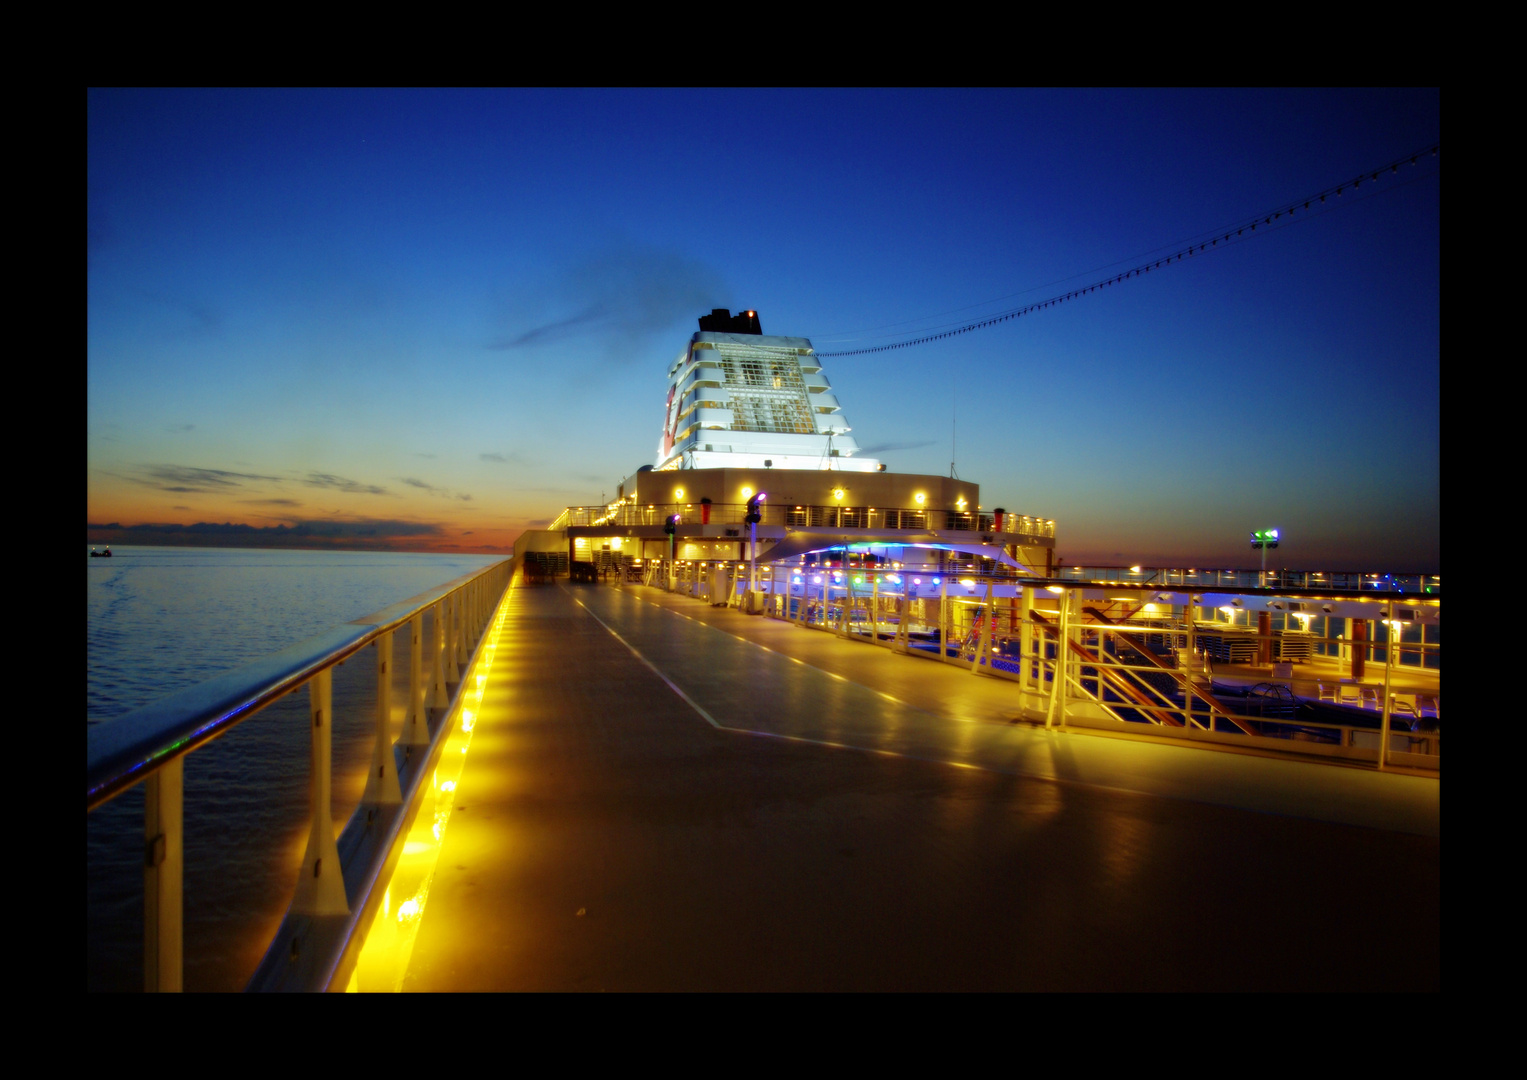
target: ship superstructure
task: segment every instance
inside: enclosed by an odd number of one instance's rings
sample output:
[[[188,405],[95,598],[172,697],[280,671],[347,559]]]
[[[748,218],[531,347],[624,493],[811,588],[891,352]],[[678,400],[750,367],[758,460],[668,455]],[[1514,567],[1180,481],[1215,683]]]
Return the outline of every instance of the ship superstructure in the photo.
[[[763,335],[756,311],[746,311],[732,317],[727,309],[717,309],[699,320],[701,328],[669,369],[663,432],[654,466],[656,470],[727,468],[764,468],[873,472],[882,470],[880,461],[863,456],[808,338]]]
[[[800,567],[826,560],[952,572],[1002,566],[1012,573],[1047,575],[1053,565],[1055,521],[982,506],[979,484],[952,476],[890,472],[877,460],[862,456],[808,338],[763,335],[757,312],[717,310],[699,319],[700,329],[670,367],[664,424],[657,459],[616,484],[616,499],[601,506],[567,507],[548,529],[526,530],[515,547],[549,573],[591,575],[597,570],[644,577],[654,567],[729,567],[779,564]]]

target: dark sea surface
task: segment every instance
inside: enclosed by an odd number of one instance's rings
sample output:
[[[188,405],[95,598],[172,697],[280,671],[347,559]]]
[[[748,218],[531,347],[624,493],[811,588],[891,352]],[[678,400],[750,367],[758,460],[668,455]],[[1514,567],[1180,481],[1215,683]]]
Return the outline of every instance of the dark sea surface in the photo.
[[[87,558],[87,719],[105,723],[143,705],[497,561],[496,556],[226,549],[116,547],[112,559]],[[185,985],[187,990],[242,990],[285,912],[306,841],[308,810],[308,696],[305,690],[289,695],[185,760]],[[87,816],[87,990],[142,990],[143,788],[141,784]],[[359,800],[370,755],[375,694],[375,652],[368,648],[334,671],[334,822],[341,827]],[[393,700],[406,702],[406,663],[400,663]],[[393,647],[407,657],[406,634]]]

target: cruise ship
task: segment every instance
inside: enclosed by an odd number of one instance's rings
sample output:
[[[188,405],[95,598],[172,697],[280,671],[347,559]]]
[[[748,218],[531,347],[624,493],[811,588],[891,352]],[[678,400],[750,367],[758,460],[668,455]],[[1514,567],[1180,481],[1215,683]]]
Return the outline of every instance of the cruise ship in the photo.
[[[1440,577],[1057,566],[1055,521],[983,505],[979,485],[956,477],[893,472],[861,452],[809,339],[764,335],[757,311],[714,310],[669,367],[657,452],[602,506],[567,507],[549,528],[523,533],[513,556],[88,730],[87,812],[143,784],[143,986],[152,991],[184,988],[186,817],[222,813],[221,800],[186,806],[185,757],[291,694],[289,718],[306,711],[307,837],[300,864],[284,849],[269,864],[295,885],[278,928],[254,889],[216,898],[259,931],[250,990],[679,989],[1437,988],[1439,976]],[[1120,919],[1117,904],[1066,899],[1064,920],[1033,906],[1046,889],[1063,898],[1122,896],[1135,912],[1163,911],[1183,896],[1208,897],[1197,920]],[[1258,904],[1301,916],[1284,936],[1218,934]],[[646,583],[646,588],[518,588],[555,579]],[[1257,893],[1226,892],[1225,866],[1253,866]],[[213,942],[222,928],[204,912],[189,920],[195,941]],[[1364,912],[1365,938],[1327,915],[1336,908]],[[738,927],[763,927],[740,954]]]

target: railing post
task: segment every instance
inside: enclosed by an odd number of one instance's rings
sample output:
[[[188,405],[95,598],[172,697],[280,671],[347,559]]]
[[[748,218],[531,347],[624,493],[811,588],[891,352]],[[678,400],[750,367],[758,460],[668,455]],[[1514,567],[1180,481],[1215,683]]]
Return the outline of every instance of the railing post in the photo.
[[[349,910],[344,888],[332,821],[331,759],[332,753],[332,668],[325,668],[310,679],[311,774],[310,779],[310,833],[291,909],[294,914],[309,915],[347,914]]]
[[[432,652],[433,656],[432,673],[428,701],[429,706],[443,709],[449,704],[444,671],[446,638],[445,613],[445,604],[443,600],[434,603],[432,614],[433,634]]]
[[[1391,713],[1393,700],[1392,685],[1392,672],[1397,637],[1394,618],[1394,601],[1390,600],[1387,606],[1388,616],[1385,622],[1385,669],[1384,673],[1381,727],[1378,767],[1381,771],[1385,769],[1389,747],[1391,727]]]
[[[946,663],[950,662],[948,651],[949,620],[947,606],[947,589],[948,579],[947,568],[941,557],[940,564],[940,660]]]
[[[1051,695],[1046,714],[1046,729],[1052,729],[1058,708],[1060,714],[1061,724],[1065,723],[1065,707],[1063,703],[1068,692],[1067,667],[1069,660],[1068,645],[1070,625],[1070,591],[1065,591],[1060,596],[1059,623],[1056,635],[1056,656],[1052,666]]]
[[[401,792],[391,738],[392,631],[379,636],[375,641],[377,653],[377,683],[374,750],[366,788],[362,798],[362,802],[386,805],[401,804]]]
[[[422,611],[410,620],[409,702],[408,711],[400,741],[403,746],[418,746],[427,745],[429,741],[425,705],[425,688],[422,669],[423,637]]]
[[[466,618],[464,589],[458,589],[452,596],[452,632],[453,654],[451,670],[453,676],[451,682],[459,682],[468,657],[466,642]]]
[[[1022,602],[1019,635],[1019,651],[1021,659],[1019,685],[1020,691],[1028,691],[1033,681],[1032,658],[1034,635],[1032,615],[1034,597],[1034,585],[1021,585]]]
[[[183,988],[183,756],[177,756],[145,779],[144,964],[144,984],[146,992],[181,992]]]
[[[901,567],[901,617],[896,624],[896,652],[906,652],[912,629],[912,588],[906,567]]]
[[[981,634],[971,662],[970,673],[975,675],[984,657],[989,670],[995,668],[991,661],[991,650],[993,626],[995,618],[993,586],[989,579],[986,584],[985,609],[985,617]]]

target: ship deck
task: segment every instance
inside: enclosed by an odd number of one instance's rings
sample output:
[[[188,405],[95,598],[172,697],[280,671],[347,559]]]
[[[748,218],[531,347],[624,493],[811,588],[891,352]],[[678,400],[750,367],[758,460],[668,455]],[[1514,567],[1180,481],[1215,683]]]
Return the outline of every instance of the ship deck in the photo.
[[[602,991],[832,990],[1437,989],[1440,985],[1440,798],[1437,778],[1018,723],[1008,683],[643,587],[553,585],[514,588],[441,841],[432,867],[399,865],[428,895],[404,935],[393,903],[374,930],[352,985],[355,989]]]

